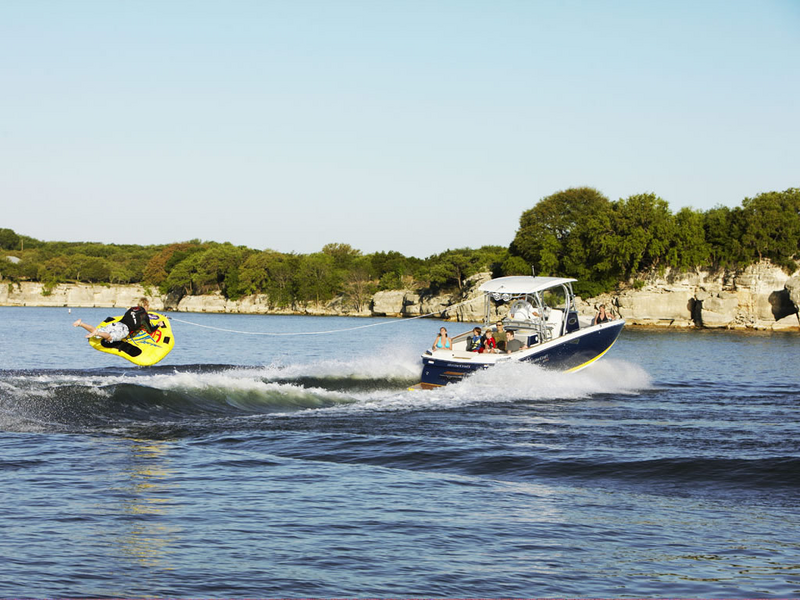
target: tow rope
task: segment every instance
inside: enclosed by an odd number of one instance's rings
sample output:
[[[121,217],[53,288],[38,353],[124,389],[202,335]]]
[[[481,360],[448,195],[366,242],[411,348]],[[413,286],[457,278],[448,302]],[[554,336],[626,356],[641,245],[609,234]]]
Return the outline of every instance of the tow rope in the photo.
[[[458,303],[441,310],[413,317],[388,321],[332,330],[308,332],[257,332],[237,330],[217,327],[201,324],[171,316],[170,320],[194,326],[223,332],[247,335],[274,336],[272,337],[289,336],[312,335],[324,335],[382,326],[403,323],[433,316],[472,302],[483,297],[479,296]]]

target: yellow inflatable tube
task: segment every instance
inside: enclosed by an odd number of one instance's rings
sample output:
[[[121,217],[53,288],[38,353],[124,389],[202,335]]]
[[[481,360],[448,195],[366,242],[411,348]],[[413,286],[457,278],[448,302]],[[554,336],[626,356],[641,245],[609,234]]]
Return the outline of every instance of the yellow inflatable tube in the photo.
[[[97,337],[89,338],[90,345],[98,351],[120,356],[140,366],[149,366],[157,363],[167,356],[174,346],[175,342],[169,319],[165,316],[158,313],[148,312],[151,324],[156,328],[151,335],[143,329],[119,342],[115,343],[104,341]],[[113,317],[109,317],[102,322],[99,327],[119,321],[123,315]]]

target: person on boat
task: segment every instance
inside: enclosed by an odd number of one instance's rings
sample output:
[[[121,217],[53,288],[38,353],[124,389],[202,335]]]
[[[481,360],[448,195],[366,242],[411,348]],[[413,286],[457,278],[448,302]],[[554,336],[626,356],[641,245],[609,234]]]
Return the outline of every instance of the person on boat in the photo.
[[[452,349],[452,340],[448,336],[447,331],[445,327],[441,327],[436,339],[433,345],[433,350],[448,349]]]
[[[475,327],[472,332],[472,335],[467,336],[466,347],[466,351],[475,352],[479,352],[482,346],[482,338],[481,331],[480,327]]]
[[[487,329],[485,334],[483,338],[483,344],[479,351],[481,353],[495,353],[498,351],[496,341],[494,337],[493,333],[491,329]]]
[[[595,317],[592,324],[595,325],[613,320],[613,316],[608,312],[606,311],[605,304],[601,304]]]
[[[506,348],[506,333],[502,321],[498,321],[496,324],[496,332],[494,335],[496,342],[497,349],[504,352]]]
[[[517,340],[513,330],[507,331],[506,353],[510,354],[529,347],[520,340]]]
[[[531,303],[526,300],[517,300],[510,306],[509,316],[512,320],[523,321],[531,320],[535,317],[539,316],[538,311],[533,307]]]
[[[140,298],[138,305],[128,309],[124,315],[119,321],[98,327],[95,327],[86,323],[79,319],[73,323],[73,327],[83,327],[88,333],[85,338],[98,337],[109,342],[119,342],[128,337],[136,334],[139,330],[143,329],[149,334],[159,327],[151,324],[148,313],[149,307],[149,301],[145,298]]]

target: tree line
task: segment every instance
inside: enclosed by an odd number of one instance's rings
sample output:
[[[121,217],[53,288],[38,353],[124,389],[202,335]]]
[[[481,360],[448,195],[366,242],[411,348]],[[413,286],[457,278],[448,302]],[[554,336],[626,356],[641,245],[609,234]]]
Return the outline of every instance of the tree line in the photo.
[[[669,267],[680,270],[745,266],[766,258],[788,270],[795,270],[800,252],[800,189],[763,193],[733,208],[718,206],[703,212],[686,207],[673,214],[665,200],[650,192],[612,201],[593,188],[569,188],[544,198],[521,215],[519,228],[509,247],[491,246],[450,250],[422,259],[392,251],[365,254],[345,243],[329,243],[318,252],[308,254],[286,253],[197,240],[149,246],[40,241],[0,227],[0,246],[7,260],[0,262],[0,277],[12,283],[25,280],[43,282],[47,291],[60,283],[141,284],[177,298],[219,291],[231,300],[252,294],[266,294],[272,307],[291,307],[307,303],[325,303],[339,296],[357,310],[364,308],[377,290],[415,288],[432,293],[462,289],[470,275],[490,270],[494,276],[528,274],[568,276],[578,279],[575,291],[587,298],[612,289],[622,282],[633,283],[648,272]]]
[[[611,290],[621,282],[634,283],[646,273],[670,267],[682,271],[698,268],[742,267],[767,259],[790,272],[795,271],[800,253],[800,188],[791,188],[782,192],[766,192],[752,198],[745,198],[739,207],[716,206],[704,212],[684,207],[674,214],[665,200],[652,193],[638,194],[612,202],[597,190],[583,187],[565,190],[547,197],[522,214],[519,228],[510,248],[510,265],[505,266],[506,271],[521,271],[529,264],[535,265],[538,274],[570,276],[579,280],[575,290],[586,298]]]
[[[425,259],[409,257],[394,251],[365,254],[345,243],[329,243],[318,252],[308,254],[286,253],[268,249],[262,251],[230,244],[195,240],[164,245],[143,246],[72,242],[45,242],[16,234],[12,229],[0,229],[0,245],[7,260],[0,262],[0,277],[8,282],[31,281],[43,282],[46,292],[61,283],[140,284],[179,299],[186,295],[199,295],[218,291],[233,300],[252,294],[266,294],[272,307],[281,308],[310,303],[325,303],[341,295],[356,311],[365,308],[375,291],[408,288],[427,289],[432,293],[463,288],[468,277],[487,269],[497,273],[509,254],[508,249],[498,246],[449,250]]]

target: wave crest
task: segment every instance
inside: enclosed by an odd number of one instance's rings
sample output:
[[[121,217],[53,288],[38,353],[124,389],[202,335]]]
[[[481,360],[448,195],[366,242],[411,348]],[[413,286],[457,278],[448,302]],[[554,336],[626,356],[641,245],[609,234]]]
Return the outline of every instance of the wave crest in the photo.
[[[418,381],[419,365],[406,360],[393,361],[384,355],[352,360],[325,360],[312,363],[287,365],[274,364],[256,368],[221,365],[192,365],[168,368],[71,371],[0,372],[0,427],[9,430],[49,429],[52,425],[71,426],[117,425],[135,422],[173,421],[198,417],[237,417],[264,414],[287,414],[354,411],[438,410],[484,403],[541,402],[556,399],[582,399],[604,394],[631,394],[650,385],[649,377],[639,367],[620,361],[606,363],[574,374],[548,371],[534,365],[517,363],[503,364],[474,374],[462,382],[427,392],[408,391],[408,387]]]

